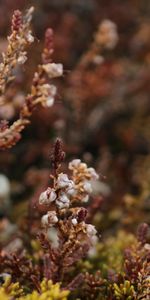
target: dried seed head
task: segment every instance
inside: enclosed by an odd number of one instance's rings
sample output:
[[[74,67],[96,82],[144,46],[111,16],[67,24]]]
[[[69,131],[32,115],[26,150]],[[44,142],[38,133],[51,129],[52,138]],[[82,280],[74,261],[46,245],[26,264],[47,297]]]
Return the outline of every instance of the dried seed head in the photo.
[[[53,148],[53,150],[50,156],[53,168],[56,170],[57,170],[63,160],[64,160],[65,156],[65,152],[64,152],[62,147],[62,143],[61,139],[57,138]]]

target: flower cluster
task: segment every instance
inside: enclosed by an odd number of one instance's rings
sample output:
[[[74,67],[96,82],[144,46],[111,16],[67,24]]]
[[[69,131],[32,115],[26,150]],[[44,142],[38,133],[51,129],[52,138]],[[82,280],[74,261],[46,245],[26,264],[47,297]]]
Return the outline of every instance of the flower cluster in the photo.
[[[59,168],[55,171],[55,175],[50,175],[53,180],[53,185],[40,194],[38,205],[47,211],[42,217],[41,222],[47,243],[49,244],[50,252],[55,250],[55,255],[58,257],[54,259],[54,269],[63,271],[86,254],[90,248],[94,246],[97,241],[97,232],[94,226],[85,222],[87,215],[87,210],[82,207],[77,207],[75,204],[87,201],[92,191],[91,179],[97,180],[99,176],[93,168],[88,168],[86,164],[82,163],[80,159],[75,159],[69,163],[69,170],[72,171],[72,176],[69,177],[67,174],[60,172],[60,165],[56,164]],[[65,156],[61,154],[61,146],[58,147],[59,140],[57,140],[54,149],[54,153],[57,153],[55,147],[59,148],[59,153],[58,158]]]
[[[80,201],[81,202],[88,202],[89,198],[89,196],[92,192],[92,180],[98,180],[99,176],[94,169],[95,168],[88,168],[86,164],[82,163],[80,159],[75,159],[69,163],[69,170],[73,171],[72,172],[72,176],[70,180],[68,176],[69,175],[62,173],[58,174],[57,178],[54,182],[54,186],[53,188],[49,188],[40,195],[39,202],[40,204],[44,204],[49,205],[54,202],[59,209],[67,208],[69,207],[71,203]]]
[[[39,204],[46,206],[50,209],[42,218],[42,223],[43,227],[48,228],[52,227],[59,223],[59,219],[60,215],[68,210],[69,211],[74,202],[87,202],[91,193],[92,193],[92,189],[91,180],[98,180],[99,177],[94,168],[88,168],[86,164],[82,163],[80,159],[75,159],[69,163],[69,168],[72,172],[71,180],[66,173],[59,173],[57,177],[54,177],[54,182],[53,187],[48,187],[46,191],[42,192],[39,198]],[[71,216],[69,216],[69,221],[74,228],[77,224],[82,223],[82,229],[86,232],[87,236],[92,242],[96,241],[96,231],[94,227],[90,224],[85,224],[84,219],[86,215],[85,211],[81,208],[71,208]]]
[[[95,169],[91,167],[89,168],[88,168],[86,163],[82,163],[80,159],[74,159],[73,161],[69,163],[69,168],[72,172],[73,173],[72,176],[75,187],[75,195],[74,193],[75,199],[71,199],[73,200],[71,201],[78,200],[82,202],[88,202],[89,198],[89,196],[92,192],[92,181],[97,180],[99,179],[99,175],[96,173]]]
[[[55,181],[54,186],[55,187],[51,188],[50,187],[40,195],[39,202],[40,204],[44,204],[48,205],[52,203],[53,202],[55,202],[56,205],[59,209],[68,208],[70,204],[70,197],[74,192],[74,185],[73,181],[68,178],[67,174],[61,173],[58,176],[57,180]]]

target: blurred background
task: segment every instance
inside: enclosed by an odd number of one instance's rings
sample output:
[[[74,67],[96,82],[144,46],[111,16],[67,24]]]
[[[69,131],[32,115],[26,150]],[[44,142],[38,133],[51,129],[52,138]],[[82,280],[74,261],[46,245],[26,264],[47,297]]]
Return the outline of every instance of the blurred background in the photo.
[[[36,38],[28,53],[28,60],[23,69],[17,68],[16,73],[16,80],[7,95],[8,103],[0,109],[0,120],[6,119],[11,123],[17,118],[20,107],[24,100],[24,95],[29,91],[33,75],[37,65],[40,61],[40,56],[43,46],[44,33],[47,27],[53,28],[55,35],[54,39],[55,49],[53,57],[54,61],[64,64],[64,77],[55,81],[59,91],[54,106],[48,109],[39,109],[34,112],[29,126],[24,130],[22,140],[10,150],[0,152],[0,218],[8,218],[10,222],[19,224],[22,218],[27,212],[29,203],[35,203],[40,193],[47,185],[49,179],[50,165],[50,151],[54,141],[57,136],[62,138],[66,155],[66,162],[63,167],[65,169],[68,161],[73,158],[80,158],[107,177],[95,186],[94,200],[90,203],[89,216],[106,237],[110,232],[116,233],[118,229],[123,228],[132,232],[140,222],[150,222],[149,214],[150,210],[150,1],[146,0],[53,0],[38,0],[34,1],[16,0],[0,0],[0,52],[6,51],[7,43],[7,36],[10,32],[11,18],[14,10],[19,8],[22,12],[33,4],[35,10],[32,25],[34,34]],[[83,62],[95,38],[99,25],[108,20],[116,24],[117,42],[113,47],[105,47],[85,65]],[[4,243],[3,236],[0,241]]]

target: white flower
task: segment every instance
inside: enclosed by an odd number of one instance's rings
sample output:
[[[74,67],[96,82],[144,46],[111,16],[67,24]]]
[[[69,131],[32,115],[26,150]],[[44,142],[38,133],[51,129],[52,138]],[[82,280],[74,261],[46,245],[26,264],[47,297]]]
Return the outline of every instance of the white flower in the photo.
[[[48,213],[44,215],[41,220],[42,226],[45,227],[52,226],[58,222],[58,219],[55,211],[48,211],[50,212],[46,212]]]
[[[91,236],[91,242],[94,246],[98,241],[98,237],[96,235],[92,235],[94,236]]]
[[[93,62],[97,65],[102,64],[104,61],[104,57],[100,55],[96,55],[93,59]]]
[[[60,202],[62,201],[57,200],[56,203],[59,209],[69,208],[67,207],[69,207],[69,203],[65,202],[67,203]]]
[[[59,209],[68,208],[70,204],[70,200],[69,199],[65,193],[61,193],[59,197],[56,201],[56,205],[57,205]]]
[[[62,193],[59,198],[60,201],[64,203],[69,202],[69,198],[67,197],[65,193]]]
[[[54,97],[56,95],[57,91],[57,89],[55,85],[46,83],[40,86],[40,93],[41,93],[46,96],[48,96],[49,95]]]
[[[100,32],[101,36],[100,37],[101,41],[105,48],[109,49],[113,49],[116,45],[118,41],[118,37],[117,28],[116,24],[109,20],[104,20],[100,25]]]
[[[48,217],[47,213],[46,215],[43,215],[41,219],[41,223],[43,227],[47,227],[49,224]]]
[[[90,224],[85,224],[87,235],[92,245],[95,245],[98,240],[98,238],[96,234],[97,234],[97,232],[95,228],[96,227]]]
[[[74,226],[78,224],[77,220],[78,219],[74,218],[72,219],[72,223]]]
[[[46,106],[49,107],[53,106],[54,102],[54,97],[50,96],[49,96],[46,101]]]
[[[26,52],[22,52],[20,56],[19,55],[17,62],[18,60],[18,64],[24,64],[25,63],[27,59]]]
[[[73,188],[67,188],[66,192],[68,196],[74,196],[76,194],[76,190]]]
[[[59,77],[63,75],[63,65],[61,64],[52,63],[49,63],[44,65],[43,64],[43,68],[46,73],[47,73],[50,78],[54,78]]]
[[[57,229],[54,227],[52,227],[48,229],[47,235],[48,239],[50,242],[52,247],[54,248],[58,248],[59,244],[59,240],[58,233]]]
[[[90,224],[86,224],[87,235],[88,234],[90,236],[95,236],[97,232],[95,228],[96,227]]]
[[[56,201],[54,200],[58,197],[57,196],[54,190],[55,189],[48,188],[46,191],[42,192],[39,198],[39,204],[43,205],[44,204],[48,205],[49,204],[54,201]]]
[[[92,187],[90,182],[89,181],[85,181],[83,185],[84,191],[88,193],[91,193],[92,191]]]
[[[31,33],[31,31],[29,31],[26,36],[26,38],[29,43],[33,43],[34,42],[34,38]]]
[[[99,177],[99,176],[96,172],[94,168],[88,168],[88,171],[92,179],[93,179],[97,180]]]
[[[46,99],[45,101],[45,105],[43,106],[51,107],[54,103],[54,97],[56,96],[57,90],[56,86],[51,84],[43,84],[40,89],[40,91]]]
[[[49,84],[49,92],[51,96],[55,96],[57,92],[57,90],[56,86],[51,84],[50,86]]]
[[[80,165],[81,161],[80,159],[76,159],[72,160],[69,164],[69,169],[71,170],[78,167]]]
[[[86,195],[86,196],[82,198],[82,202],[85,203],[87,203],[89,199],[89,195]]]
[[[51,85],[47,83],[44,84],[43,83],[40,87],[41,90],[45,92],[46,91],[48,91],[49,93]]]
[[[150,244],[146,243],[144,246],[145,250],[146,250],[150,251]]]
[[[87,234],[90,240],[90,241],[93,245],[97,243],[96,242],[98,241],[97,235],[96,237],[97,232],[95,228],[96,227],[90,224],[86,224],[86,228]]]
[[[81,163],[80,166],[82,169],[86,169],[87,168],[87,164],[85,163]]]
[[[70,179],[68,178],[67,174],[61,173],[58,175],[57,183],[57,187],[60,188],[66,188],[68,187],[70,189],[74,188],[74,184],[72,180],[68,180]]]

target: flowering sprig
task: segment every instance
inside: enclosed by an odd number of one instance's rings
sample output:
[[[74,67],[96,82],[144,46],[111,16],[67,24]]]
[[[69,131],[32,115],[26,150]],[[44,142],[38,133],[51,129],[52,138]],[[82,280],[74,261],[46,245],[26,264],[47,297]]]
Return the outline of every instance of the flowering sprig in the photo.
[[[80,61],[78,67],[84,68],[86,67],[92,62],[96,64],[101,64],[103,61],[102,51],[105,50],[110,50],[114,49],[118,42],[118,36],[117,27],[115,23],[110,20],[105,19],[100,23],[96,32],[94,36],[94,39],[87,52],[82,56]]]
[[[92,42],[86,52],[84,52],[79,61],[76,65],[76,67],[71,75],[70,80],[70,87],[68,91],[68,94],[73,104],[74,109],[77,113],[77,118],[83,120],[83,115],[81,112],[83,108],[83,102],[84,98],[87,94],[88,89],[84,89],[83,86],[86,85],[86,81],[90,78],[90,82],[94,83],[92,74],[95,69],[99,69],[105,60],[104,56],[105,52],[113,50],[117,44],[119,39],[117,28],[115,23],[108,19],[104,19],[98,26],[97,30],[95,34]],[[82,115],[82,119],[81,116]]]
[[[49,83],[49,80],[62,76],[63,72],[63,68],[62,64],[57,64],[52,62],[51,56],[53,52],[53,33],[52,29],[47,29],[45,36],[45,46],[42,55],[42,64],[39,65],[34,75],[31,88],[31,92],[26,96],[24,104],[20,111],[19,119],[10,126],[5,127],[1,126],[0,137],[0,149],[4,149],[12,147],[21,137],[20,133],[29,122],[29,119],[32,114],[33,109],[39,104],[44,107],[50,107],[54,104],[54,100],[57,92],[57,89],[55,85]],[[8,40],[8,48],[5,55],[3,53],[3,61],[0,67],[0,91],[2,95],[1,105],[5,103],[5,92],[8,82],[12,80],[12,70],[19,64],[24,64],[27,58],[25,48],[26,46],[34,41],[30,28],[30,24],[32,17],[33,10],[32,6],[27,12],[23,18],[21,12],[15,11],[13,16],[12,23],[12,32]]]
[[[19,64],[24,64],[27,59],[27,52],[25,51],[26,47],[34,41],[34,37],[33,37],[30,29],[30,25],[32,18],[32,16],[34,9],[32,6],[26,13],[25,16],[22,16],[22,13],[18,10],[15,11],[12,18],[11,33],[9,37],[8,35],[8,46],[6,52],[7,53],[2,53],[3,62],[0,65],[0,92],[1,96],[5,93],[8,82],[13,81],[11,80],[15,78],[13,76],[12,78],[12,73],[15,67]]]
[[[55,280],[56,273],[61,281],[63,275],[66,271],[66,269],[85,255],[88,251],[97,241],[97,232],[94,226],[85,222],[87,214],[87,210],[83,207],[75,206],[75,203],[83,203],[88,200],[89,195],[92,192],[91,179],[97,180],[99,176],[93,168],[88,168],[86,164],[82,163],[79,159],[73,161],[69,164],[69,168],[72,172],[72,176],[69,177],[67,174],[60,172],[55,172],[55,175],[52,175],[53,182],[52,186],[47,188],[44,192],[42,192],[39,198],[39,205],[47,210],[46,214],[42,215],[41,224],[43,228],[42,238],[41,239],[43,246],[46,244],[47,252],[48,257],[46,259],[50,258],[53,265],[53,271],[49,278]],[[58,139],[55,145],[58,147]]]

